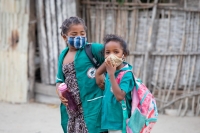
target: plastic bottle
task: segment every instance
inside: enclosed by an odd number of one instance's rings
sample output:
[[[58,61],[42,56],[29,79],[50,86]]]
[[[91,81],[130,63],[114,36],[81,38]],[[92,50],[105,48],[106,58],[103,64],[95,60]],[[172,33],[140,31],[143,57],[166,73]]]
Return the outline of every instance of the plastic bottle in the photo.
[[[64,83],[61,83],[58,88],[58,89],[62,95],[62,96],[68,100],[68,106],[67,106],[70,110],[77,111],[78,111],[78,107],[73,96],[72,95],[72,94],[67,87],[68,86]]]

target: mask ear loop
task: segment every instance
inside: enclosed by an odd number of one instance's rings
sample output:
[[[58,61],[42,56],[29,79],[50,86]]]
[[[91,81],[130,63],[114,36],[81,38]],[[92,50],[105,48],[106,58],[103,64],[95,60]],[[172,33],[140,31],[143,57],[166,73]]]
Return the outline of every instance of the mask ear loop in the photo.
[[[124,54],[122,56],[122,60],[125,61]]]

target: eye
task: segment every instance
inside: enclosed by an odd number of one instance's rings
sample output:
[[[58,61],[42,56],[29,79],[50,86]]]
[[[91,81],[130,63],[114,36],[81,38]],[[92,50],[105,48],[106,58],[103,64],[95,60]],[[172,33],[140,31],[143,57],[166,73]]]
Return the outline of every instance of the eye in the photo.
[[[85,32],[80,32],[82,33],[79,35],[84,36],[87,34]]]
[[[108,51],[106,51],[105,54],[107,55],[111,52]]]
[[[71,36],[75,37],[77,35],[75,34],[71,34]]]
[[[120,53],[118,51],[114,51],[115,55],[116,54]]]
[[[76,37],[78,33],[76,32],[71,32],[70,35],[71,36],[75,37],[75,35]]]

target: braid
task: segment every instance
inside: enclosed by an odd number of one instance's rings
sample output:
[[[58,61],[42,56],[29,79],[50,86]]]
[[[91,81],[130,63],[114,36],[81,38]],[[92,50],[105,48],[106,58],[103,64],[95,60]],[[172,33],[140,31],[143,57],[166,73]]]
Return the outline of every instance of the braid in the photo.
[[[60,26],[61,31],[61,35],[66,34],[69,30],[72,25],[76,25],[80,24],[83,25],[85,30],[87,30],[87,28],[83,19],[80,18],[75,16],[76,17],[71,17],[67,19],[65,19],[64,23],[63,21],[61,28]]]

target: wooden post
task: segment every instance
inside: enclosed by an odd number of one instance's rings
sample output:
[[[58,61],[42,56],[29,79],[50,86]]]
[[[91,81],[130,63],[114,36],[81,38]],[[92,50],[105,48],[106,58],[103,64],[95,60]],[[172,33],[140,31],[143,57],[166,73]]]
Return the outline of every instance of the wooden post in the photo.
[[[62,15],[62,7],[61,9],[62,5],[62,0],[57,0],[56,3],[56,13],[57,27],[57,31],[56,29],[57,33],[58,45],[58,53],[62,53],[60,52],[66,47],[66,43],[64,41],[61,36],[61,31],[60,27],[62,26],[62,22],[67,18],[63,18]]]
[[[58,57],[58,45],[57,36],[57,32],[55,31],[59,30],[57,28],[57,22],[55,21],[56,19],[55,1],[53,0],[51,0],[50,3],[50,10],[51,20],[50,18],[51,22],[50,20],[51,24],[51,32],[52,36],[51,40],[52,44],[52,53],[48,53],[53,57],[53,72],[51,76],[50,74],[50,84],[55,84],[55,79],[57,71]]]
[[[154,3],[155,4],[153,8],[152,16],[151,25],[149,29],[148,38],[147,46],[147,50],[145,54],[144,65],[144,73],[143,80],[144,84],[147,84],[148,70],[147,72],[148,68],[148,63],[150,52],[152,49],[152,32],[154,24],[154,22],[156,15],[158,0],[155,0]]]
[[[48,74],[49,72],[49,77],[45,77],[48,78],[49,78],[49,84],[52,84],[52,82],[55,83],[55,79],[54,66],[55,65],[54,62],[54,52],[53,45],[54,45],[52,41],[53,36],[52,34],[51,15],[51,11],[50,6],[51,8],[50,0],[45,0],[45,17],[46,31],[47,39],[46,37],[48,47],[46,48],[48,52],[47,57],[48,64],[45,69],[49,69]]]
[[[100,43],[103,43],[103,39],[104,35],[105,31],[104,33],[105,29],[105,18],[106,10],[103,9],[104,5],[100,5],[102,6],[101,13],[101,19],[100,23],[101,21],[100,35]]]
[[[137,24],[138,18],[138,10],[136,9],[131,12],[130,24],[129,37],[129,41],[128,45],[130,52],[133,51],[135,51],[136,41],[136,34],[137,28],[138,22]],[[132,65],[134,65],[134,55],[130,55],[128,58],[128,62]],[[138,74],[135,76],[139,76]]]
[[[11,3],[5,0],[1,0],[0,3],[1,8],[0,9],[1,22],[0,23],[0,30],[1,34],[0,41],[0,93],[0,100],[1,100],[14,103],[22,103],[27,102],[28,82],[28,46],[29,42],[28,41],[29,15],[29,11],[26,10],[29,9],[29,0],[16,0]],[[11,6],[14,5],[16,6]]]
[[[36,6],[37,12],[36,11],[37,17],[37,21],[38,39],[40,55],[40,67],[42,83],[49,84],[55,84],[56,75],[57,71],[58,59],[59,53],[65,48],[66,44],[62,39],[60,35],[60,31],[59,27],[61,26],[63,21],[67,18],[71,17],[72,16],[76,16],[77,11],[76,10],[76,1],[72,0],[68,0],[68,1],[64,0],[60,0],[56,1],[52,0],[47,0],[41,1],[37,0],[36,2]]]
[[[97,7],[96,5],[95,11],[96,10],[95,14],[96,12],[95,17],[95,21],[96,19],[95,24],[95,36],[94,34],[95,38],[95,41],[98,42],[100,41],[100,11]],[[93,41],[94,41],[94,40],[93,39]]]
[[[47,38],[45,26],[44,11],[44,4],[42,0],[36,0],[36,8],[37,24],[37,28],[38,32],[37,37],[38,35],[38,41],[40,56],[40,65],[41,77],[42,83],[48,84],[49,82],[49,70],[47,66],[48,66],[48,54],[47,49],[48,51],[47,46],[48,48],[47,42]]]
[[[189,60],[188,63],[189,61],[186,73],[186,82],[184,86],[184,92],[186,92],[187,88],[187,86],[189,82],[188,83],[190,76],[190,64],[191,66],[190,62],[190,58],[191,58],[189,55],[188,60]],[[185,102],[185,106],[186,104],[184,111],[183,109],[183,114],[182,111],[183,102],[184,102],[182,99],[179,105],[178,115],[182,115],[181,116],[185,115],[186,111],[188,107],[187,103],[187,99]],[[188,24],[187,24],[189,27],[189,31],[190,29],[190,22],[188,21],[187,20]],[[187,18],[191,19],[191,12],[189,12],[189,17]],[[183,59],[184,64],[186,64],[186,58]],[[191,47],[190,45],[190,49],[191,51]],[[186,37],[188,37],[187,35]]]
[[[197,98],[196,115],[195,113],[195,117],[196,116],[200,115],[200,94]],[[199,29],[200,31],[200,14],[198,14],[198,18],[197,16],[198,20],[198,23],[197,21],[198,27],[197,29],[198,31],[197,37],[198,38],[200,37],[199,33],[200,35]],[[196,76],[195,84],[194,85],[193,90],[196,90],[197,84],[199,78],[199,74],[198,76]],[[197,42],[196,45],[197,43],[197,48],[200,44],[200,43],[197,38]],[[198,71],[200,71],[200,65],[198,65],[197,70]],[[199,0],[199,4],[198,7],[200,11],[200,2]]]
[[[28,34],[29,32],[29,37],[28,54],[28,71],[29,87],[28,100],[30,100],[34,99],[34,91],[35,75],[35,55],[36,39],[35,33],[36,27],[36,21],[35,10],[35,6],[30,6],[30,12],[29,10],[30,14],[29,19],[30,19],[29,24],[29,29]],[[35,5],[35,0],[30,0],[30,5]]]
[[[170,70],[171,66],[169,65],[167,65],[168,69],[166,70],[168,70],[167,75],[165,78],[165,82],[166,80],[163,93],[163,97],[162,95],[163,99],[161,100],[166,101],[167,101],[166,98],[167,100],[170,93],[170,90],[172,90],[167,88],[168,84],[168,80],[171,79],[173,84],[173,80],[175,77],[174,75],[174,78],[169,78]],[[167,39],[166,49],[168,52],[169,41],[170,37],[170,33],[171,21],[171,12],[170,10],[168,14],[169,18],[168,24]],[[172,62],[171,61],[171,57],[168,57],[168,58],[169,62]],[[167,57],[165,56],[164,55],[164,59],[165,61]],[[168,94],[167,91],[167,89],[168,90]],[[164,20],[164,15],[163,18]],[[169,63],[167,63],[169,64],[171,63]],[[164,66],[165,68],[165,65]],[[167,96],[166,94],[167,93]],[[162,108],[162,105],[161,106]]]

